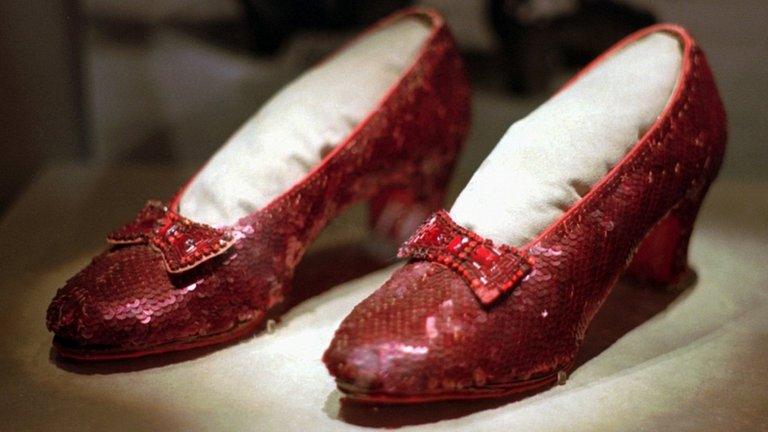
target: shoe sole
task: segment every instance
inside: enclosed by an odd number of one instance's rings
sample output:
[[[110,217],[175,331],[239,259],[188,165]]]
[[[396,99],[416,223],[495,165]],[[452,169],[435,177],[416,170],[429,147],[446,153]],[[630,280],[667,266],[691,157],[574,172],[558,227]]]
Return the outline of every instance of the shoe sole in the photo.
[[[566,371],[570,371],[571,366],[557,372],[536,378],[505,384],[494,385],[481,388],[469,388],[462,390],[445,393],[423,394],[416,394],[410,395],[406,394],[386,393],[365,392],[352,385],[344,383],[337,383],[337,387],[344,393],[343,401],[363,405],[405,405],[448,401],[471,400],[493,399],[540,392],[559,384],[565,384]]]
[[[243,322],[236,325],[231,329],[227,331],[185,341],[158,345],[136,350],[125,350],[107,347],[101,348],[79,346],[57,336],[53,340],[53,346],[56,354],[65,359],[91,361],[105,361],[135,358],[172,352],[181,351],[238,341],[254,334],[261,324],[265,324],[268,320],[263,319]]]

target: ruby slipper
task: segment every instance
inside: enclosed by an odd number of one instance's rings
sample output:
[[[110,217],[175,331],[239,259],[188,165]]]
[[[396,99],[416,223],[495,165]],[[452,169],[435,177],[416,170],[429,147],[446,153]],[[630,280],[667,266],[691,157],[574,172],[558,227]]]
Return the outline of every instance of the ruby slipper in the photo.
[[[623,271],[658,284],[675,283],[686,268],[688,242],[699,207],[720,166],[726,141],[725,113],[704,55],[684,29],[673,25],[657,25],[641,31],[620,42],[574,78],[560,92],[525,119],[512,126],[457,199],[450,212],[441,211],[432,216],[402,247],[399,256],[410,259],[378,290],[362,302],[342,321],[323,359],[342,391],[352,400],[376,403],[410,403],[439,400],[495,397],[538,390],[563,380],[572,365],[589,324]]]
[[[274,305],[282,301],[289,289],[293,271],[306,249],[326,223],[355,201],[370,200],[372,227],[395,237],[406,237],[415,227],[407,221],[419,221],[438,207],[469,123],[469,90],[463,68],[451,36],[441,17],[433,11],[412,9],[386,19],[277,94],[223,146],[203,168],[166,204],[150,201],[134,220],[107,236],[111,246],[59,289],[47,312],[47,326],[55,335],[54,346],[61,356],[91,360],[132,357],[215,344],[251,334]]]

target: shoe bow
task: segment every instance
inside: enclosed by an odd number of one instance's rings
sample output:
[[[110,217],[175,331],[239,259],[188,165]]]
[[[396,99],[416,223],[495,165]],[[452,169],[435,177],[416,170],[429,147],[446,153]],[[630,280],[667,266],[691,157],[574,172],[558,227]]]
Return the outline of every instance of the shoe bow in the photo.
[[[230,229],[222,228],[215,228],[204,224],[196,223],[178,214],[159,201],[148,201],[135,219],[107,235],[107,241],[111,244],[147,244],[162,255],[166,270],[171,273],[180,273],[190,269],[228,250],[235,242],[235,237]]]
[[[398,257],[436,262],[450,268],[462,277],[482,304],[489,305],[496,301],[501,295],[514,287],[532,269],[533,259],[508,245],[495,245],[492,241],[456,224],[445,210],[440,210],[431,216],[401,247],[398,252]]]

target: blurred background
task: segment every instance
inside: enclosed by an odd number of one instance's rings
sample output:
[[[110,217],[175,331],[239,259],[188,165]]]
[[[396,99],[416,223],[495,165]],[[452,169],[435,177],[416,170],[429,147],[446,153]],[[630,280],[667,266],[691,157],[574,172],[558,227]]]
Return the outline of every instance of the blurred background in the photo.
[[[466,58],[474,89],[474,123],[469,143],[454,183],[462,186],[510,124],[540,104],[580,66],[627,33],[657,21],[677,22],[689,28],[707,53],[726,104],[730,126],[730,145],[722,176],[741,181],[768,182],[768,107],[768,37],[763,26],[768,22],[768,3],[763,0],[429,0],[421,1],[285,0],[6,0],[0,3],[0,90],[2,96],[0,150],[0,215],[33,179],[48,168],[113,170],[136,165],[194,167],[201,163],[272,94],[368,24],[401,7],[414,4],[435,7],[445,15]]]

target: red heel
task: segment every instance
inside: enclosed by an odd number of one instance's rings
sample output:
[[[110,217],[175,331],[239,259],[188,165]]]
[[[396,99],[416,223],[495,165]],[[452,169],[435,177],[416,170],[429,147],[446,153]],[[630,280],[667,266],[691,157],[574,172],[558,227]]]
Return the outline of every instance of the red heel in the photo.
[[[707,189],[705,187],[693,197],[688,196],[682,201],[647,234],[640,244],[627,270],[627,274],[637,279],[656,285],[670,285],[678,282],[687,270],[688,247],[694,223]]]

